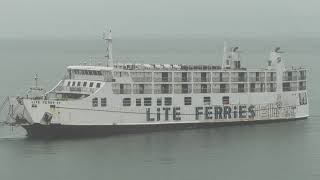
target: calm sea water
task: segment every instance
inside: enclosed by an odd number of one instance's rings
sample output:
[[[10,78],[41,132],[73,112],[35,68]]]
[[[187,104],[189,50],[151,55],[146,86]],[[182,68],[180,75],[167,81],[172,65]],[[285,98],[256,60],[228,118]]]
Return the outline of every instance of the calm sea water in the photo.
[[[243,64],[250,67],[260,67],[265,64],[269,56],[269,50],[276,46],[281,46],[285,52],[284,57],[288,64],[305,66],[310,69],[308,80],[311,113],[312,117],[307,120],[281,123],[246,126],[239,126],[204,129],[112,136],[103,138],[52,140],[38,140],[26,139],[24,129],[16,128],[0,127],[0,179],[6,180],[27,179],[37,179],[55,180],[64,179],[73,180],[104,179],[121,180],[128,179],[137,180],[203,179],[231,180],[278,179],[285,180],[320,179],[320,122],[318,117],[320,113],[317,109],[320,104],[320,97],[317,93],[320,89],[319,81],[320,39],[306,38],[283,38],[274,40],[270,38],[259,39],[245,38],[240,39],[232,38],[234,46],[241,44]],[[35,73],[39,74],[41,84],[48,89],[54,85],[64,74],[65,66],[98,59],[103,56],[104,48],[103,42],[99,40],[15,40],[1,39],[0,44],[0,98],[10,95],[23,94],[28,87],[34,83],[32,79]],[[221,62],[223,39],[208,37],[209,38],[145,39],[132,38],[122,39],[114,38],[114,51],[115,59],[120,62],[167,63],[191,63],[217,64]]]

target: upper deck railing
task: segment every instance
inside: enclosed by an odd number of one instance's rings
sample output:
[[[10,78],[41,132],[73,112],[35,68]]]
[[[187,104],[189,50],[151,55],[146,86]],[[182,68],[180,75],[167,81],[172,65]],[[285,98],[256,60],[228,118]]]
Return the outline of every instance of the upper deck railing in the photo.
[[[85,94],[90,94],[94,93],[97,89],[97,88],[79,87],[74,87],[62,86],[58,86],[55,90],[56,93],[70,93]]]

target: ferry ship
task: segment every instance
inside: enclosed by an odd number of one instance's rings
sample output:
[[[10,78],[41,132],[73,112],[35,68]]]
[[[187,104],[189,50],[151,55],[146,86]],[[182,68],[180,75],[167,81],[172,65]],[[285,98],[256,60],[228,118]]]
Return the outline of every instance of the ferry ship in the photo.
[[[111,30],[103,35],[107,45],[106,52],[106,63],[102,65],[90,65],[86,64],[67,66],[66,75],[51,91],[41,93],[42,89],[37,86],[30,89],[30,94],[24,97],[8,97],[9,109],[9,123],[21,126],[26,130],[28,136],[35,137],[98,136],[119,133],[125,133],[194,128],[227,125],[285,121],[301,119],[306,119],[309,115],[306,69],[299,67],[286,67],[279,47],[270,52],[270,58],[262,69],[248,69],[241,66],[240,52],[238,47],[224,47],[221,66],[215,65],[161,64],[123,64],[113,62]]]

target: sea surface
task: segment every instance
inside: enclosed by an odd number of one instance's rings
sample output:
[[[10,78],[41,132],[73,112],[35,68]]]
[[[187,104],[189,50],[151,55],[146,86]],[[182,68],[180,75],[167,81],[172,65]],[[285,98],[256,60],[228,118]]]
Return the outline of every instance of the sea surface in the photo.
[[[221,127],[217,128],[174,131],[111,136],[102,138],[68,139],[52,140],[37,140],[26,138],[26,132],[21,128],[0,127],[0,180],[96,180],[100,179],[121,180],[266,180],[274,179],[281,180],[320,180],[320,111],[316,109],[320,107],[319,84],[320,70],[320,38],[307,37],[275,38],[219,38],[215,37],[147,38],[130,37],[126,38],[114,38],[114,59],[118,62],[163,63],[191,64],[195,63],[208,64],[220,64],[222,60],[223,43],[226,39],[230,45],[240,46],[243,66],[254,68],[263,67],[267,64],[270,50],[278,46],[282,47],[284,60],[288,64],[309,68],[308,81],[310,112],[311,117],[307,120],[259,125]],[[5,96],[24,95],[30,86],[34,83],[33,79],[36,72],[40,78],[39,83],[49,91],[65,74],[66,66],[83,63],[105,63],[103,58],[105,50],[104,42],[98,37],[94,39],[72,39],[38,40],[0,39],[0,103]],[[1,121],[5,120],[5,114],[1,113]]]

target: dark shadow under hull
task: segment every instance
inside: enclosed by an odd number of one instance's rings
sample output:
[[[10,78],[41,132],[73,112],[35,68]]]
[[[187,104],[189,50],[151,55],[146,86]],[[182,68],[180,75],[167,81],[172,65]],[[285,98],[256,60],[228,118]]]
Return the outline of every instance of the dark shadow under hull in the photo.
[[[174,130],[179,130],[201,128],[208,128],[225,126],[238,125],[246,125],[268,123],[273,123],[289,121],[298,120],[303,120],[308,118],[306,117],[302,118],[290,119],[268,120],[250,121],[226,122],[222,122],[190,123],[165,124],[141,125],[62,125],[58,124],[44,125],[39,124],[25,125],[23,127],[27,132],[28,137],[33,138],[69,138],[92,137],[96,137],[107,136],[117,134],[125,134],[147,132],[165,131]]]

